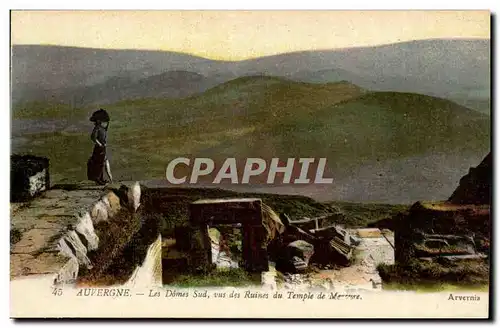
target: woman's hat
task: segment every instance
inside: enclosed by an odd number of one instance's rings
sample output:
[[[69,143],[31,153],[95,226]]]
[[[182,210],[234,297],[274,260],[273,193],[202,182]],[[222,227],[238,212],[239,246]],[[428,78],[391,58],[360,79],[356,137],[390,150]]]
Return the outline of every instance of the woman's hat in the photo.
[[[95,111],[90,118],[90,121],[93,122],[99,121],[102,122],[109,122],[110,120],[109,114],[108,114],[106,110],[102,109],[98,109],[100,110]]]

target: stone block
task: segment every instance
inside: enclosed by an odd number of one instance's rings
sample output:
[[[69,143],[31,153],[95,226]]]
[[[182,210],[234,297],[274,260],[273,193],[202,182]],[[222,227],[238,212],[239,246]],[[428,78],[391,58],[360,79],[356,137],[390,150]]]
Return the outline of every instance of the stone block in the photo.
[[[78,234],[74,230],[68,232],[65,236],[60,242],[60,244],[66,243],[69,248],[71,252],[78,261],[79,265],[83,265],[89,269],[93,267],[87,255],[87,249],[81,240]]]
[[[109,211],[108,213],[109,208],[104,200],[101,199],[93,205],[90,213],[93,224],[97,224],[104,221],[108,221],[109,215]]]
[[[190,219],[192,224],[197,224],[204,223],[216,225],[217,224],[231,224],[235,223],[250,224],[262,224],[261,200],[253,198],[244,198],[240,199],[209,199],[196,201],[190,204]]]
[[[134,182],[130,183],[124,183],[118,187],[111,187],[108,189],[118,197],[121,207],[127,208],[130,212],[136,212],[141,204],[141,187],[139,182]]]
[[[79,272],[79,265],[78,261],[74,256],[67,261],[57,274],[55,279],[54,284],[64,284],[71,283],[75,282],[78,276]]]
[[[104,196],[103,195],[102,200],[106,206],[108,210],[109,215],[112,217],[121,210],[122,206],[121,207],[120,199],[117,194],[113,192],[109,192]]]
[[[129,186],[127,194],[129,208],[134,209],[132,210],[137,211],[141,203],[141,188],[139,182],[136,182]]]
[[[49,162],[48,158],[29,155],[11,155],[11,169],[10,173],[11,183],[11,188],[10,197],[13,202],[27,201],[33,199],[42,192],[47,191],[50,187],[49,166]]]
[[[95,250],[98,248],[99,242],[99,238],[96,233],[94,229],[93,223],[89,213],[85,212],[79,219],[75,229],[77,233],[84,237],[86,243],[86,247],[88,251]]]

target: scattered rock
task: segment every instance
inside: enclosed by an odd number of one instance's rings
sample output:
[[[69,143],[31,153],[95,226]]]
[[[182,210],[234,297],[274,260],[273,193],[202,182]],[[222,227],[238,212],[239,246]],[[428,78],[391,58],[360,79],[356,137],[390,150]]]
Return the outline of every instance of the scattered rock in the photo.
[[[87,249],[80,238],[77,233],[73,230],[68,232],[60,241],[60,248],[64,253],[70,257],[75,257],[80,265],[84,265],[88,269],[92,269],[93,266],[87,256]],[[68,254],[69,250],[72,254]]]
[[[296,240],[296,241],[289,243],[283,251],[281,258],[278,259],[277,264],[277,269],[283,272],[304,272],[308,267],[309,261],[314,253],[314,246],[311,244],[303,240]]]
[[[78,234],[82,235],[85,239],[86,246],[88,251],[95,250],[98,248],[99,242],[99,238],[95,232],[92,220],[89,213],[85,212],[79,219],[75,229]]]
[[[107,206],[105,201],[103,200],[99,200],[98,202],[93,205],[91,212],[91,217],[94,225],[95,224],[99,224],[100,222],[107,221],[109,216],[108,211],[108,206]]]

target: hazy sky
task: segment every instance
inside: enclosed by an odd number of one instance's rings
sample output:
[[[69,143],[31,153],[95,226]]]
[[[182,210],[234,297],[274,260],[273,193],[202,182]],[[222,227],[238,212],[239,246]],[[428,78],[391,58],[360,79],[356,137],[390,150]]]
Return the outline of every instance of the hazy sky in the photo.
[[[327,49],[384,44],[418,39],[441,38],[490,38],[490,13],[486,11],[255,11],[249,12],[235,11],[22,11],[13,11],[11,24],[12,44],[46,44],[101,48],[169,50],[199,55],[207,58],[235,60],[300,50]]]

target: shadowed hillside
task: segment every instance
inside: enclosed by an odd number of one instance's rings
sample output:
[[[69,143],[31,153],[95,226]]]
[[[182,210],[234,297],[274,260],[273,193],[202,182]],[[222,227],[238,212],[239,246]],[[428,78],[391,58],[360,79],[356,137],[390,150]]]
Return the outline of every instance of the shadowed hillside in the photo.
[[[257,76],[240,78],[217,86],[201,94],[181,99],[142,99],[122,101],[106,107],[112,118],[109,133],[109,145],[114,176],[120,180],[163,179],[167,162],[177,157],[210,157],[220,162],[227,157],[246,158],[326,157],[328,170],[335,180],[333,185],[319,187],[309,186],[283,192],[301,193],[325,200],[332,199],[374,201],[407,200],[414,197],[422,198],[419,193],[440,195],[456,184],[456,173],[484,154],[489,147],[489,117],[442,99],[406,93],[369,93],[350,83],[311,84],[300,83],[272,77]],[[92,148],[89,137],[91,125],[87,117],[95,108],[70,109],[41,103],[36,106],[18,108],[14,115],[13,152],[25,152],[50,156],[53,180],[59,182],[85,180],[85,165]],[[59,123],[49,130],[39,131],[41,124],[55,119]],[[26,127],[30,117],[38,117],[31,129]],[[412,185],[419,192],[413,195],[407,188]]]

